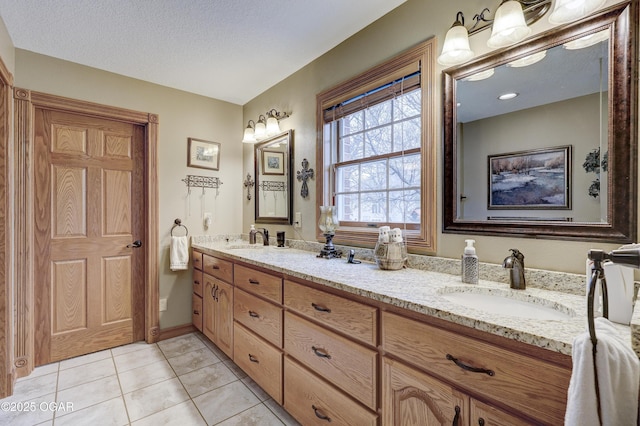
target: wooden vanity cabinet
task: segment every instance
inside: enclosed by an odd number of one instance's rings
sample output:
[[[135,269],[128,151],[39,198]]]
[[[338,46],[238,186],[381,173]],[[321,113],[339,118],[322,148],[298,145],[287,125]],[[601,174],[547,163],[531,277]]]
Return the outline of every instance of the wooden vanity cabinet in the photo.
[[[278,276],[245,265],[234,264],[234,352],[233,361],[279,404],[283,404],[283,319],[282,296],[282,278]]]
[[[193,276],[192,315],[192,323],[198,331],[202,331],[203,322],[202,313],[203,315],[202,306],[203,308],[202,291],[203,276],[202,267],[202,253],[194,250],[193,249],[192,254],[193,263],[194,267],[193,272]]]
[[[233,285],[204,273],[203,304],[203,333],[220,349],[229,357],[233,357]]]
[[[284,321],[284,349],[289,358],[285,362],[285,408],[304,424],[315,424],[323,416],[334,417],[351,413],[357,413],[358,418],[368,420],[350,424],[376,424],[378,404],[378,385],[377,308],[292,281],[284,280],[284,304],[286,309]],[[308,383],[309,390],[301,394],[299,383]],[[327,398],[326,394],[349,395],[342,397]],[[298,405],[306,399],[304,407],[299,410]],[[298,377],[303,371],[305,379]],[[319,387],[312,390],[311,385]]]
[[[196,250],[192,250],[193,270],[193,276],[192,285],[193,289],[192,304],[192,324],[204,334],[226,354],[232,357],[233,343],[233,287],[232,262],[209,255]]]
[[[490,414],[494,424],[502,424],[496,419],[507,418],[510,425],[538,423],[555,425],[563,423],[571,369],[543,360],[525,355],[467,336],[388,312],[383,312],[381,316],[382,326],[382,349],[387,356],[403,361],[430,376],[443,381],[477,399],[472,405],[476,417],[482,417],[486,425]],[[397,413],[407,406],[414,410],[417,403],[399,405],[397,390],[403,388],[393,381],[393,367],[389,372],[385,366],[382,394],[385,420],[404,416]],[[502,405],[509,411],[514,410],[513,416],[491,405],[491,401]],[[471,419],[470,424],[478,424],[478,419]],[[465,411],[464,418],[471,418],[471,414]],[[483,399],[488,405],[483,404],[479,399]],[[419,397],[417,401],[425,400]]]

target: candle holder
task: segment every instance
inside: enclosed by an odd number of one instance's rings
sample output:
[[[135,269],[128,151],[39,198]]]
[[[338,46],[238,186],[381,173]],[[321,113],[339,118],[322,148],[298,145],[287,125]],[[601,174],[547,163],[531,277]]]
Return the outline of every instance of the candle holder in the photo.
[[[336,249],[332,241],[339,224],[338,218],[334,215],[335,211],[335,206],[320,206],[320,218],[318,224],[319,228],[323,233],[326,240],[325,245],[317,256],[320,257],[329,259],[334,258],[339,258],[342,256],[342,252]]]

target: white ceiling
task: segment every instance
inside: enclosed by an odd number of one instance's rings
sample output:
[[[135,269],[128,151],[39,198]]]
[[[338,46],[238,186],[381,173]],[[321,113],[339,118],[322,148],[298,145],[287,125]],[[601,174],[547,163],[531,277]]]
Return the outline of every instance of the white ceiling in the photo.
[[[312,61],[407,0],[74,0],[0,0],[0,13],[15,47],[154,83],[242,105]]]

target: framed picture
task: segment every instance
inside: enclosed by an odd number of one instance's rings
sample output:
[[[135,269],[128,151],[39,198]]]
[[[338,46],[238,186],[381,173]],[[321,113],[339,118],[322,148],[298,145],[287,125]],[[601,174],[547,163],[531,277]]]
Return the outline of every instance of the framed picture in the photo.
[[[262,170],[264,175],[284,175],[284,152],[264,150],[262,152]]]
[[[488,168],[489,172],[488,187],[488,209],[571,209],[571,146],[560,147],[548,148],[493,155],[488,156]]]
[[[188,159],[187,166],[190,167],[200,168],[214,170],[219,170],[220,156],[220,143],[208,141],[192,138],[188,138]]]

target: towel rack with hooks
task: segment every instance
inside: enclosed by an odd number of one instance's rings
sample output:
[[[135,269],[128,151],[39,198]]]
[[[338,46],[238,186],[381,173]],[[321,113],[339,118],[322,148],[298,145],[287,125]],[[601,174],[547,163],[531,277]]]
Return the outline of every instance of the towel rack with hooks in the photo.
[[[177,228],[181,227],[184,228],[186,233],[185,236],[188,236],[189,232],[187,227],[186,226],[182,224],[181,219],[178,218],[174,220],[174,224],[172,228],[171,229],[171,236],[175,236],[173,234],[174,229]]]

